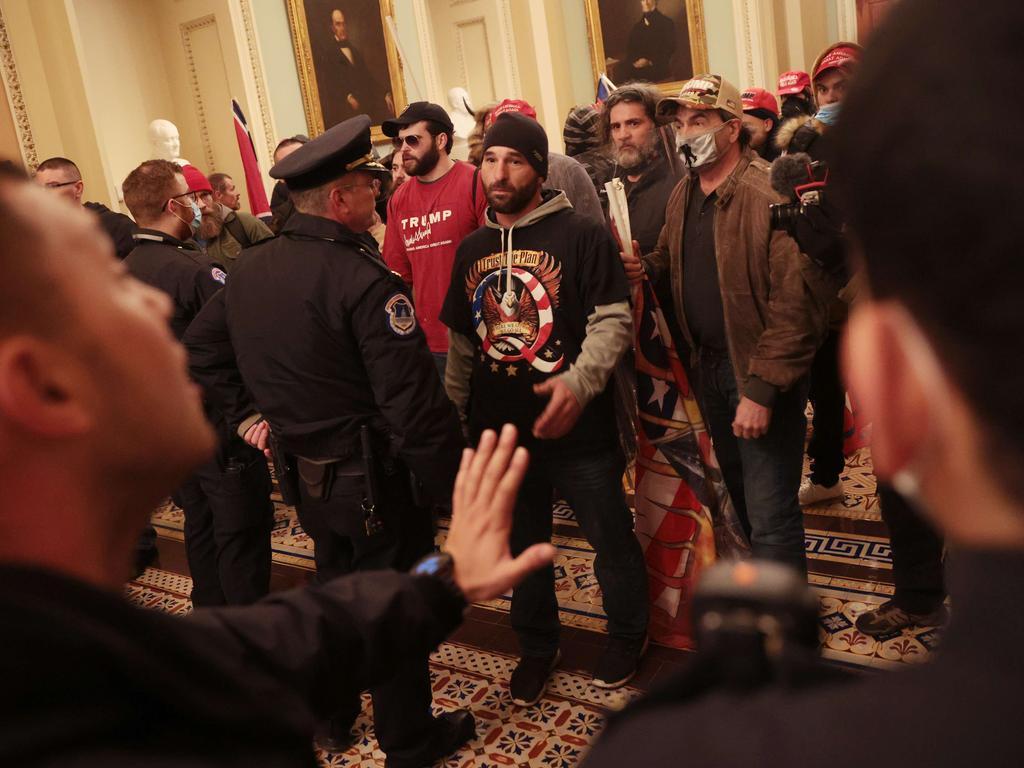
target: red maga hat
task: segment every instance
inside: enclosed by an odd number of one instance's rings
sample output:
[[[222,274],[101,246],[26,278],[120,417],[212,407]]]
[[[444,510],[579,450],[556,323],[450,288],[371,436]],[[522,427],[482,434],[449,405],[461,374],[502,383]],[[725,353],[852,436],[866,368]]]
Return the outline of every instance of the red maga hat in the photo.
[[[514,99],[506,99],[501,102],[489,112],[485,120],[485,129],[489,129],[501,115],[509,113],[520,113],[532,119],[536,120],[537,116],[536,110],[526,101]]]
[[[780,114],[775,96],[765,89],[759,88],[748,88],[742,92],[741,97],[744,112],[756,110],[763,110],[771,113],[777,118]]]
[[[811,88],[811,79],[808,73],[801,71],[791,71],[780,74],[777,91],[778,96],[800,94],[806,89]]]

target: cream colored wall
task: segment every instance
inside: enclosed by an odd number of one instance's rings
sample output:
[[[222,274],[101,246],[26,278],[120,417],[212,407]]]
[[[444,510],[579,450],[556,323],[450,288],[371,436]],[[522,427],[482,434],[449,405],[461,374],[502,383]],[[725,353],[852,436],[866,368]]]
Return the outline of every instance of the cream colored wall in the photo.
[[[169,79],[161,49],[158,15],[153,13],[153,4],[144,0],[73,0],[83,52],[83,68],[93,114],[96,120],[97,135],[109,175],[120,197],[120,187],[126,177],[137,165],[152,156],[147,131],[149,122],[157,118],[176,120],[177,111],[170,92]],[[88,182],[86,194],[90,194],[92,184]]]
[[[78,164],[90,190],[90,198],[109,204],[114,202],[97,139],[96,129],[79,62],[81,55],[80,41],[73,27],[63,0],[3,0],[1,5],[27,109],[32,119],[32,136],[38,161],[58,155],[72,158]]]
[[[275,145],[281,139],[292,135],[308,133],[301,95],[300,85],[288,20],[285,0],[253,0],[252,5],[257,32],[259,38],[276,131],[272,141]]]

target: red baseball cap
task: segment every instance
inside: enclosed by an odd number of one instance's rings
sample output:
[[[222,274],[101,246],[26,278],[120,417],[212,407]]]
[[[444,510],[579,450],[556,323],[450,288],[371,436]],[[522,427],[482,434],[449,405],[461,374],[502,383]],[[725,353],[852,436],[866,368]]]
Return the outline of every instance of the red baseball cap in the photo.
[[[500,116],[507,113],[521,113],[532,119],[536,120],[537,116],[536,110],[526,101],[515,99],[506,99],[501,102],[489,112],[485,120],[485,129],[489,129]]]
[[[775,96],[766,90],[761,88],[748,88],[742,92],[741,97],[744,112],[748,112],[756,110],[763,110],[771,113],[777,118],[780,114]]]
[[[780,74],[777,91],[777,96],[800,94],[806,89],[811,88],[811,79],[808,73],[801,71],[791,71]]]
[[[816,79],[824,72],[829,69],[836,68],[845,68],[857,62],[860,57],[860,50],[852,46],[840,44],[834,47],[821,57],[814,70],[813,78]]]
[[[212,194],[213,190],[210,183],[204,174],[192,165],[181,166],[181,171],[188,185],[188,192],[208,192]]]

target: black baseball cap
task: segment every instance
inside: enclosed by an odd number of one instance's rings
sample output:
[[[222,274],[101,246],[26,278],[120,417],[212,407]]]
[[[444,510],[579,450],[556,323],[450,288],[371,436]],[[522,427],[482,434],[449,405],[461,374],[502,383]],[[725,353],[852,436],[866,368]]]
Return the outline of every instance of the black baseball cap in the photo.
[[[422,121],[433,121],[443,126],[446,132],[454,131],[454,126],[446,110],[439,105],[425,101],[417,101],[409,104],[398,117],[386,120],[382,124],[382,130],[385,135],[392,138],[397,137],[401,129],[415,123]]]
[[[339,178],[348,172],[359,170],[374,173],[388,174],[389,170],[380,165],[373,156],[370,131],[371,119],[365,115],[358,115],[334,126],[319,136],[304,144],[271,168],[269,172],[271,177],[284,180],[290,190],[312,189]]]

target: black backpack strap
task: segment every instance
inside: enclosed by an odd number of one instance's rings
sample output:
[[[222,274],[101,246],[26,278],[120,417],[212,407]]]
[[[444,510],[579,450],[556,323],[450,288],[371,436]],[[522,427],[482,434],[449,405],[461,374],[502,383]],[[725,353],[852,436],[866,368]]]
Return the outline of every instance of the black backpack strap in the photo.
[[[250,247],[252,243],[239,219],[238,220],[237,216],[225,221],[225,226],[234,239],[238,242],[242,249]]]
[[[474,172],[473,180],[472,185],[472,207],[474,211],[476,206],[477,190],[479,176],[481,168],[477,167]]]

